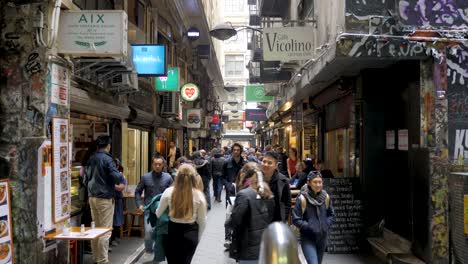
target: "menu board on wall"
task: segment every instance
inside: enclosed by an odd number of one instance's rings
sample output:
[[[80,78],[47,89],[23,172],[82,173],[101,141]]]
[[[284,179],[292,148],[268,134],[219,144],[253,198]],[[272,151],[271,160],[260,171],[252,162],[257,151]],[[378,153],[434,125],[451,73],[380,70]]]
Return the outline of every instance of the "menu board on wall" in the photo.
[[[329,228],[328,252],[340,254],[360,252],[365,238],[363,235],[363,228],[364,226],[362,216],[363,206],[362,201],[360,198],[360,185],[359,178],[343,178],[333,179],[325,178],[323,184],[325,189],[329,194],[335,213],[334,224]]]
[[[69,120],[66,118],[54,117],[52,121],[52,132],[53,176],[53,194],[52,198],[53,204],[53,216],[54,224],[68,219],[70,216],[70,208],[71,202],[70,189],[71,181],[69,163],[70,165],[69,148]]]
[[[13,252],[14,246],[13,247],[12,228],[11,210],[10,193],[10,188],[8,180],[1,180],[0,183],[0,263],[14,263],[14,256]]]

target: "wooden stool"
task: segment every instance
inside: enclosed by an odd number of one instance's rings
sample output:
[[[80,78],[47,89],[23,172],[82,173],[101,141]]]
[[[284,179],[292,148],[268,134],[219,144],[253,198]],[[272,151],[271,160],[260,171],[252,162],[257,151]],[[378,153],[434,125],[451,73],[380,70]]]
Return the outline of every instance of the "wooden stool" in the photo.
[[[140,231],[140,235],[143,239],[145,236],[144,216],[143,212],[142,212],[138,210],[134,210],[136,211],[131,211],[129,214],[131,218],[129,229],[128,228],[129,236],[130,236],[132,230],[135,230]],[[135,221],[136,217],[138,220],[138,225],[135,225]]]

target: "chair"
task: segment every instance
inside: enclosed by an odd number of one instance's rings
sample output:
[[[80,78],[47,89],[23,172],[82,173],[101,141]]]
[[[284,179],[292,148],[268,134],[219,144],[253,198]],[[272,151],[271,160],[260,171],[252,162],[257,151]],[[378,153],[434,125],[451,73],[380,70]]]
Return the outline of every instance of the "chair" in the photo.
[[[134,211],[129,212],[130,218],[130,222],[129,229],[127,229],[128,235],[129,237],[130,235],[132,230],[140,231],[140,235],[143,239],[145,235],[144,218],[144,213],[138,210],[134,210]],[[138,225],[135,225],[135,219],[138,219]]]

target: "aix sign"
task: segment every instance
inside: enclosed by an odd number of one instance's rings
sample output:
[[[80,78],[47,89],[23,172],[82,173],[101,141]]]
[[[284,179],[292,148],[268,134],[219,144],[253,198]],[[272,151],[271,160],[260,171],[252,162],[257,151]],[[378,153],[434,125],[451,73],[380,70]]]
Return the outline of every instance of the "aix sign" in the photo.
[[[100,57],[101,56],[127,56],[128,40],[127,42],[128,28],[127,15],[125,11],[117,10],[84,10],[80,11],[65,11],[61,12],[59,30],[57,37],[58,53],[80,56]]]
[[[199,96],[199,90],[198,86],[192,83],[188,83],[181,87],[181,95],[183,100],[191,102],[191,101],[195,101]]]

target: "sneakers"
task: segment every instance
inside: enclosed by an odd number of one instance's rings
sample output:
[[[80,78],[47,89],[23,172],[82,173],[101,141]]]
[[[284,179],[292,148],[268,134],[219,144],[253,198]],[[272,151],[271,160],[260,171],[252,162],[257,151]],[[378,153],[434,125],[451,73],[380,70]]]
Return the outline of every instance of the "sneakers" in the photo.
[[[119,245],[119,241],[118,243],[115,239],[113,242],[112,240],[111,246],[114,247],[118,246]]]
[[[225,248],[228,249],[229,249],[231,245],[231,241],[229,240],[225,240],[224,245]]]

